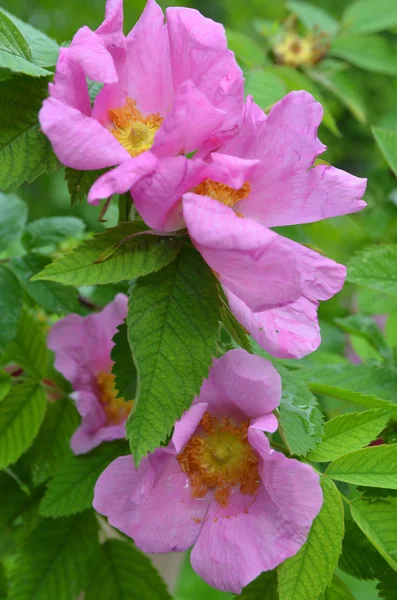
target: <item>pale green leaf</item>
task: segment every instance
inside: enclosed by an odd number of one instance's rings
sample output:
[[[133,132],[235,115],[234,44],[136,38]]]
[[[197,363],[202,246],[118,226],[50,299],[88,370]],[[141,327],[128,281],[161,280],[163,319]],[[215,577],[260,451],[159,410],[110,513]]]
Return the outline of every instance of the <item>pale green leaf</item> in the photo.
[[[358,0],[352,3],[349,3],[343,15],[342,25],[348,34],[365,33],[372,33],[384,30],[388,30],[397,26],[397,5],[395,0]]]
[[[373,502],[367,502],[358,498],[351,505],[351,513],[354,519],[357,524],[374,546],[392,568],[397,571],[397,559],[396,555],[397,541],[397,503],[394,501],[386,501],[380,500]]]
[[[201,578],[192,568],[190,558],[190,552],[188,550],[184,556],[182,565],[180,569],[175,591],[173,595],[174,600],[201,600],[204,598],[207,600],[230,600],[233,596],[232,594],[226,593],[212,587]]]
[[[336,318],[335,321],[340,328],[347,333],[353,336],[362,338],[364,340],[380,355],[389,359],[390,351],[387,345],[382,332],[374,319],[366,315],[355,314],[342,318]]]
[[[31,78],[24,76],[15,76],[11,79],[0,82],[0,189],[4,189],[12,185],[20,185],[26,181],[30,183],[44,173],[49,173],[55,170],[59,164],[48,140],[40,130],[38,119],[38,114],[44,99],[48,94],[48,81],[43,79]]]
[[[310,390],[316,394],[326,395],[353,404],[369,408],[382,408],[387,411],[391,411],[393,418],[397,418],[397,405],[393,405],[390,401],[367,394],[342,388],[336,386],[319,383],[309,383],[308,386]]]
[[[330,586],[326,590],[324,594],[320,596],[319,600],[355,600],[354,596],[346,584],[338,577],[335,574]]]
[[[273,73],[258,69],[251,72],[248,76],[246,82],[246,93],[251,94],[254,98],[256,103],[264,110],[270,108],[272,104],[280,100],[287,92],[287,88],[283,80]]]
[[[350,282],[396,296],[397,294],[397,245],[380,245],[363,249],[354,256],[348,263],[348,273],[347,278]]]
[[[14,15],[2,8],[2,12],[14,23],[24,37],[30,48],[31,52],[31,61],[36,65],[43,67],[51,67],[56,65],[59,52],[59,47],[57,43],[42,32],[31,25],[19,19]]]
[[[338,491],[332,481],[322,476],[321,481],[324,499],[323,505],[319,514],[314,521],[306,543],[294,557],[288,559],[278,567],[279,593],[280,600],[318,600],[319,595],[324,592],[326,588],[330,583],[339,558],[344,528],[343,505]]]
[[[341,72],[327,73],[318,69],[307,69],[307,73],[310,77],[332,93],[348,108],[358,121],[365,124],[367,119],[366,114],[366,107],[362,96],[355,83],[348,73]]]
[[[4,351],[10,341],[16,336],[21,312],[22,308],[23,292],[18,280],[14,274],[6,267],[0,264],[0,350],[0,354]]]
[[[42,77],[52,75],[50,72],[36,65],[32,61],[32,57],[30,48],[27,42],[15,24],[10,20],[6,14],[0,10],[0,67],[4,69],[8,69],[13,72],[26,74],[32,77]]]
[[[356,485],[385,488],[397,489],[397,444],[369,447],[349,453],[337,459],[330,464],[326,470],[326,474],[333,479]]]
[[[73,403],[67,398],[57,399],[54,403],[49,403],[45,418],[34,442],[28,453],[28,460],[31,470],[33,481],[37,485],[43,482],[51,476],[62,461],[67,457],[72,455],[70,447],[70,440],[72,435],[78,427],[80,419]]]
[[[278,368],[282,377],[282,397],[279,409],[280,432],[292,454],[301,455],[305,455],[321,441],[323,430],[323,417],[318,407],[316,399],[307,387],[305,383],[295,377],[286,370]]]
[[[25,225],[27,219],[28,213],[26,204],[18,197],[12,194],[4,194],[0,193],[0,252],[1,252],[8,248],[10,244],[20,237]]]
[[[0,371],[0,401],[4,399],[8,394],[11,387],[11,379],[10,374],[4,371]]]
[[[385,39],[380,36],[372,36],[362,35],[364,36],[346,37],[342,37],[335,39],[329,54],[347,61],[356,66],[369,71],[390,75],[397,75],[397,52],[395,52],[392,45]]]
[[[78,239],[82,236],[85,230],[85,222],[78,218],[67,216],[59,217],[47,217],[38,219],[29,223],[26,228],[22,240],[25,247],[29,250],[51,246],[57,246],[62,242],[72,238]]]
[[[130,306],[127,320],[129,339],[138,373],[138,393],[135,405],[127,423],[127,434],[136,463],[144,456],[165,440],[175,422],[190,405],[194,396],[199,391],[203,378],[207,376],[212,357],[215,353],[219,327],[219,305],[216,280],[199,254],[187,246],[170,265],[158,273],[139,279],[130,296]]]
[[[67,516],[81,512],[92,506],[95,484],[99,476],[112,461],[119,456],[128,454],[128,448],[126,444],[121,442],[105,443],[87,454],[77,456],[71,455],[64,460],[59,467],[49,485],[40,506],[40,515],[47,517],[58,517]]]
[[[36,529],[32,532],[20,554],[11,575],[9,600],[75,600],[87,582],[98,545],[97,536],[97,525],[93,512],[87,512],[70,518],[59,519],[55,522],[51,519],[43,519],[38,522]]]
[[[91,579],[87,587],[86,600],[168,600],[172,599],[164,582],[154,567],[148,556],[146,556],[131,544],[117,540],[107,540],[101,547],[99,557],[94,567]]]
[[[389,166],[397,177],[397,131],[387,130],[379,128],[372,127],[372,131],[376,141],[386,160]]]
[[[349,413],[338,416],[332,419],[325,424],[323,441],[309,454],[308,459],[312,461],[323,462],[331,461],[343,455],[366,446],[377,437],[380,432],[386,427],[392,413],[383,409],[376,409],[357,413]]]
[[[7,348],[7,358],[11,359],[37,379],[40,380],[44,378],[48,369],[49,356],[43,331],[43,326],[30,311],[24,309],[18,325],[17,335]]]
[[[7,397],[0,404],[0,469],[4,468],[13,463],[29,448],[37,434],[45,414],[47,402],[42,388],[35,382],[25,382],[14,387]]]
[[[75,170],[70,168],[65,168],[65,176],[71,200],[71,205],[72,207],[86,199],[90,189],[94,183],[106,170],[104,169],[100,170],[82,171]]]
[[[287,4],[287,8],[298,16],[299,19],[307,29],[314,30],[317,32],[325,32],[333,36],[336,34],[339,26],[338,22],[327,12],[323,9],[307,2],[288,1]]]
[[[242,62],[249,67],[259,66],[265,62],[265,47],[261,47],[253,38],[240,31],[234,31],[227,28],[226,32],[228,43],[228,47],[235,53],[237,60]]]
[[[143,229],[142,223],[123,223],[115,227],[95,235],[52,263],[36,276],[34,280],[43,279],[76,286],[115,283],[120,281],[133,279],[160,269],[174,259],[180,248],[180,242],[169,237],[147,233]]]
[[[115,385],[117,392],[117,397],[120,397],[127,401],[135,399],[137,387],[137,373],[135,364],[132,355],[128,340],[127,324],[123,323],[118,328],[118,330],[113,339],[114,345],[111,352],[111,357],[114,362],[112,372],[115,376]]]

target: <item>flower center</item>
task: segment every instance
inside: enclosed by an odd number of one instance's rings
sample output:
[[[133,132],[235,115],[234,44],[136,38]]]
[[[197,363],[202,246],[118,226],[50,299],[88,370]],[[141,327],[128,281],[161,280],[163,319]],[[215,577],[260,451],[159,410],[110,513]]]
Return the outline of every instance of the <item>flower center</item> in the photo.
[[[124,398],[117,397],[117,392],[115,386],[115,377],[112,373],[100,371],[96,379],[99,390],[99,396],[100,402],[107,416],[108,423],[114,424],[118,424],[124,421],[128,416],[133,405],[133,400],[125,401]]]
[[[248,182],[245,182],[241,188],[237,190],[225,184],[208,179],[207,179],[202,182],[194,189],[194,193],[208,196],[216,200],[229,207],[234,207],[236,203],[245,198],[248,197],[251,192],[251,188]]]
[[[258,458],[247,439],[248,423],[233,425],[228,417],[219,420],[207,411],[200,422],[200,426],[196,435],[192,436],[184,449],[177,457],[183,471],[188,474],[191,485],[193,498],[204,498],[210,489],[215,490],[215,498],[222,507],[227,506],[229,492],[232,487],[239,486],[240,491],[244,494],[254,495],[258,489],[260,482],[258,471]]]
[[[161,124],[163,119],[158,113],[149,115],[145,117],[136,107],[136,102],[128,98],[126,103],[123,107],[109,110],[109,116],[113,124],[113,128],[111,132],[114,136],[133,157],[137,156],[142,153],[150,149],[153,144],[155,135]]]

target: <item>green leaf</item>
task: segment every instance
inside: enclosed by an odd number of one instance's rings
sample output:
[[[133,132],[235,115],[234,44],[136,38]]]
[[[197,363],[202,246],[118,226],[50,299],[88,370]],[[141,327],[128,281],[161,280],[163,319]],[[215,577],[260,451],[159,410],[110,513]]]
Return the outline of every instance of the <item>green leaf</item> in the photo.
[[[171,598],[163,581],[148,557],[128,543],[117,540],[108,540],[101,546],[99,558],[93,571],[91,579],[87,587],[86,600],[131,600],[135,598],[141,600],[170,600]]]
[[[367,394],[320,383],[309,383],[308,386],[311,391],[315,393],[328,396],[345,401],[349,403],[358,405],[362,407],[373,408],[381,408],[392,411],[393,418],[397,418],[397,406],[386,400]]]
[[[241,598],[241,600],[278,600],[277,570],[265,572],[246,587],[242,591],[241,595],[236,596],[233,598]]]
[[[36,253],[32,253],[19,258],[12,259],[10,266],[18,277],[26,292],[35,303],[49,313],[53,313],[60,314],[79,311],[78,294],[76,290],[70,286],[65,286],[55,282],[39,281],[31,281],[31,278],[51,262],[50,257]]]
[[[28,460],[31,470],[34,483],[37,485],[43,482],[52,476],[61,461],[72,455],[70,447],[70,438],[79,425],[79,418],[76,409],[71,401],[67,398],[63,398],[49,404],[43,423],[37,436],[33,444],[28,453]]]
[[[325,462],[331,461],[343,455],[366,446],[377,437],[380,432],[386,427],[392,413],[383,409],[375,409],[357,413],[349,413],[338,416],[332,419],[325,424],[323,441],[307,456],[310,461]]]
[[[59,47],[57,43],[42,32],[34,28],[30,24],[26,23],[2,8],[2,12],[10,19],[19,30],[29,45],[31,52],[31,61],[36,65],[43,67],[52,67],[56,64],[59,52]]]
[[[38,380],[44,379],[47,371],[49,359],[49,355],[46,344],[41,323],[28,310],[24,309],[18,326],[17,336],[7,348],[7,358],[12,360],[25,369]]]
[[[388,569],[380,578],[380,583],[376,586],[379,593],[379,597],[385,600],[395,600],[395,596],[397,587],[397,573],[391,569]]]
[[[118,328],[117,332],[113,338],[114,346],[111,352],[111,358],[114,362],[112,372],[115,376],[115,386],[118,393],[117,396],[127,400],[134,400],[136,396],[137,384],[137,373],[128,340],[127,324],[123,323]]]
[[[38,177],[44,173],[49,173],[57,169],[59,164],[52,150],[49,142],[40,129],[38,119],[38,113],[44,99],[48,94],[48,80],[34,79],[23,76],[15,76],[11,79],[0,82],[0,163],[2,167],[0,171],[0,189],[4,189],[12,185],[20,185],[25,182],[31,183]]]
[[[118,226],[96,235],[81,244],[52,263],[36,276],[34,280],[43,279],[76,286],[115,283],[120,281],[133,279],[157,271],[173,260],[179,251],[180,243],[176,240],[169,237],[144,232],[142,223],[123,223]]]
[[[71,200],[71,206],[73,207],[86,199],[90,189],[94,183],[107,169],[86,171],[79,171],[67,167],[65,170],[65,176]]]
[[[71,455],[64,460],[59,467],[49,485],[40,506],[40,515],[47,517],[58,517],[67,516],[81,512],[92,506],[95,484],[99,476],[112,461],[119,456],[128,454],[128,448],[126,444],[121,442],[105,443],[87,454],[77,456]]]
[[[0,598],[5,599],[7,598],[8,590],[8,581],[6,572],[4,567],[2,563],[0,563]]]
[[[96,519],[91,511],[70,518],[58,519],[55,525],[52,519],[42,519],[30,536],[16,563],[11,576],[9,600],[75,600],[87,582],[93,558],[98,547]]]
[[[15,336],[17,332],[19,320],[22,308],[23,292],[18,280],[14,274],[7,268],[0,264],[0,350],[1,354],[8,344]]]
[[[31,497],[26,492],[22,491],[17,482],[7,472],[0,472],[0,488],[2,492],[0,500],[0,535],[4,534],[5,529],[11,526],[14,521],[18,517],[24,512],[31,502]]]
[[[323,505],[319,514],[314,521],[306,543],[294,557],[288,559],[278,567],[279,595],[280,600],[318,600],[319,595],[325,591],[326,587],[330,584],[341,550],[341,543],[344,530],[343,507],[339,492],[331,480],[322,476],[321,481],[324,499]]]
[[[374,0],[358,0],[348,5],[343,15],[342,26],[346,29],[348,34],[365,33],[372,33],[384,30],[389,30],[397,26],[397,6],[394,0],[377,0],[375,3]]]
[[[354,596],[346,584],[338,577],[335,574],[330,585],[326,590],[324,594],[320,596],[319,600],[355,600]]]
[[[321,441],[323,430],[323,417],[318,407],[316,399],[304,383],[292,375],[285,369],[278,368],[282,377],[282,397],[279,409],[280,432],[292,454],[301,455],[305,455]]]
[[[29,448],[37,434],[44,417],[47,403],[42,388],[35,382],[27,382],[15,386],[10,393],[0,404],[0,469],[4,468],[13,463]]]
[[[395,296],[397,295],[397,245],[381,245],[363,249],[352,258],[348,264],[348,273],[347,277],[348,281],[374,289]]]
[[[326,32],[332,36],[337,33],[339,26],[338,22],[327,12],[323,9],[306,2],[289,1],[287,4],[287,8],[298,16],[299,19],[307,29],[312,30]]]
[[[361,94],[357,87],[356,83],[352,81],[352,79],[349,73],[337,72],[332,74],[324,72],[319,69],[307,69],[307,73],[310,77],[336,96],[342,104],[346,106],[358,121],[365,124],[367,119],[366,114],[366,108]]]
[[[327,468],[326,473],[329,477],[336,480],[363,486],[397,489],[397,444],[386,445],[370,447],[352,452],[333,461]]]
[[[376,141],[384,156],[389,166],[397,177],[397,131],[391,131],[384,129],[372,127],[372,131]]]
[[[51,217],[41,218],[31,222],[27,226],[22,240],[25,247],[29,250],[51,246],[55,247],[62,242],[71,238],[80,238],[84,233],[86,227],[84,221],[76,217],[64,216],[59,217]]]
[[[203,580],[192,568],[190,558],[190,553],[189,551],[184,554],[183,562],[180,569],[175,591],[173,595],[174,600],[201,600],[204,598],[207,600],[229,600],[233,597],[232,594],[226,593],[212,587]]]
[[[18,197],[12,194],[8,194],[8,195],[0,193],[0,252],[2,252],[8,248],[12,242],[19,238],[24,228],[27,219],[28,213],[26,204]]]
[[[356,499],[351,505],[351,513],[356,523],[374,546],[392,568],[397,571],[397,563],[395,554],[397,545],[397,503],[394,501],[377,501],[368,503],[360,499]]]
[[[329,52],[331,56],[335,56],[345,60],[356,66],[369,71],[389,75],[397,75],[397,54],[394,50],[392,45],[385,39],[380,36],[374,36],[362,35],[364,36],[346,37],[336,38]]]
[[[387,565],[382,557],[354,521],[347,520],[345,526],[345,533],[342,545],[342,554],[339,561],[338,567],[346,573],[358,579],[369,580],[378,578],[380,573],[384,571]]]
[[[4,371],[0,371],[0,402],[7,396],[11,387],[11,379],[10,374]]]
[[[387,345],[382,332],[374,320],[370,316],[354,314],[343,318],[336,318],[335,321],[340,328],[347,333],[365,339],[381,356],[389,358],[390,350]]]
[[[287,92],[287,88],[283,80],[273,73],[258,69],[251,72],[248,76],[246,82],[246,93],[251,95],[255,98],[255,102],[264,110],[268,109],[272,105],[283,97]]]
[[[227,28],[226,32],[228,43],[228,47],[235,53],[237,60],[242,62],[249,67],[253,67],[265,63],[265,47],[261,47],[253,38],[240,31],[234,31]]]
[[[50,72],[36,65],[32,61],[31,51],[27,42],[15,24],[0,10],[0,68],[7,69],[13,72],[25,74],[34,77],[40,77],[52,75]]]
[[[217,284],[210,270],[196,251],[186,246],[170,265],[158,273],[139,279],[130,296],[130,306],[127,320],[129,339],[138,373],[138,394],[134,408],[127,422],[127,434],[136,463],[144,456],[165,440],[174,423],[191,404],[194,396],[199,391],[203,378],[207,376],[212,357],[215,353],[219,327],[219,303],[217,299]]]

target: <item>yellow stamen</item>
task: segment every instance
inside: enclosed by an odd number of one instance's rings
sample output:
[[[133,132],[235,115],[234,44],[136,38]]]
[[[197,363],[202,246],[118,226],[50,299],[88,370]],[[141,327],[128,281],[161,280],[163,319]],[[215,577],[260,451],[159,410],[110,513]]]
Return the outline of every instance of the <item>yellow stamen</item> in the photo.
[[[111,132],[130,154],[134,157],[150,149],[153,144],[155,135],[164,119],[158,113],[149,115],[145,117],[136,107],[136,102],[128,98],[126,103],[123,107],[109,110],[109,116],[114,126]]]
[[[221,506],[227,506],[230,489],[238,485],[243,494],[253,495],[257,492],[260,482],[258,471],[258,456],[249,444],[247,437],[248,424],[233,425],[228,417],[220,421],[207,411],[201,419],[199,432],[191,438],[184,449],[177,458],[183,471],[189,475],[193,498],[204,498],[210,489],[214,489],[214,497]]]
[[[194,190],[196,194],[208,196],[216,200],[229,207],[233,207],[241,200],[249,196],[251,192],[251,188],[248,182],[245,182],[241,188],[237,190],[225,184],[208,179],[206,179],[197,186]]]
[[[98,374],[96,379],[99,390],[99,395],[100,401],[105,412],[109,423],[114,424],[118,424],[124,421],[128,416],[133,405],[133,400],[125,401],[124,398],[116,398],[117,392],[115,386],[115,376],[111,373],[102,371]]]

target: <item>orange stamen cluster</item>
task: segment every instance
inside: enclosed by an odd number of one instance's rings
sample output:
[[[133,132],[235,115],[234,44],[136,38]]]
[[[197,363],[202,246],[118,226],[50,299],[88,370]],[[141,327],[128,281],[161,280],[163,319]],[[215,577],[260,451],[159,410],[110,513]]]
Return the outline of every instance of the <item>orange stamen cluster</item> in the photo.
[[[229,207],[233,207],[241,200],[249,196],[251,192],[251,188],[248,182],[245,182],[241,188],[237,190],[225,184],[208,179],[206,179],[197,186],[194,190],[196,194],[208,196],[216,200]]]
[[[96,380],[99,391],[99,399],[107,417],[108,423],[114,424],[118,424],[124,421],[128,416],[133,405],[133,400],[125,401],[124,398],[118,398],[115,386],[115,377],[112,373],[106,372],[100,372],[97,376]]]
[[[261,483],[258,472],[258,456],[247,441],[248,422],[237,425],[233,424],[228,417],[219,420],[207,411],[201,420],[197,435],[192,436],[185,448],[177,457],[183,471],[189,476],[193,498],[204,498],[210,489],[215,491],[214,497],[222,507],[227,506],[230,489],[238,485],[243,494],[255,495]]]
[[[134,157],[150,149],[153,144],[156,133],[164,119],[158,113],[149,115],[145,117],[136,107],[136,102],[128,98],[126,103],[123,107],[109,110],[109,116],[113,124],[113,128],[111,132],[130,154]]]

